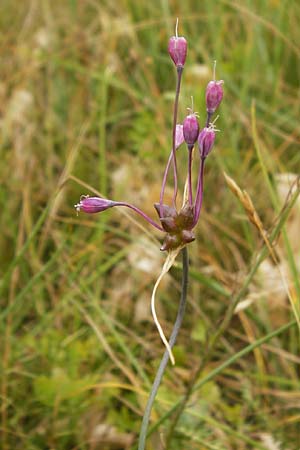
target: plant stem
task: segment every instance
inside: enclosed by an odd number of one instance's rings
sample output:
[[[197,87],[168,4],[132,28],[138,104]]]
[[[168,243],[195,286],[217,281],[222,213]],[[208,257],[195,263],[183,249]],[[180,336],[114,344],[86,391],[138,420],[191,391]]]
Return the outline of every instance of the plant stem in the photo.
[[[161,361],[154,380],[148,401],[146,406],[141,427],[139,441],[138,450],[144,450],[145,448],[147,433],[152,407],[157,393],[165,370],[169,359],[169,352],[166,350]],[[178,312],[177,315],[170,338],[169,343],[170,347],[173,348],[177,338],[182,322],[185,310],[187,297],[188,276],[189,266],[188,256],[188,252],[186,247],[184,247],[181,252],[182,253],[183,267],[181,294]]]

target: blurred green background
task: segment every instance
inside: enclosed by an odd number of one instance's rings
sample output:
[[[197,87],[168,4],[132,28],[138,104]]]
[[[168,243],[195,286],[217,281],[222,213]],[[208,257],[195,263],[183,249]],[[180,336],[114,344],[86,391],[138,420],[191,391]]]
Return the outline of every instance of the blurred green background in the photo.
[[[179,33],[188,39],[188,58],[184,72],[179,115],[182,122],[192,94],[202,127],[205,115],[204,91],[212,76],[213,60],[217,60],[217,79],[224,79],[224,99],[219,112],[217,143],[207,162],[203,214],[197,229],[197,241],[190,245],[191,276],[187,312],[175,351],[176,367],[169,366],[151,418],[154,424],[184,392],[189,379],[204,354],[207,337],[217,329],[233,294],[241,289],[263,244],[262,234],[252,224],[241,202],[233,195],[224,178],[224,171],[249,195],[266,231],[274,230],[283,207],[288,205],[300,166],[299,136],[300,2],[288,0],[201,1],[132,0],[1,0],[0,29],[1,64],[0,69],[0,206],[1,210],[0,265],[0,340],[1,358],[0,427],[1,449],[102,449],[134,449],[143,412],[154,374],[164,350],[150,314],[151,289],[166,257],[159,250],[161,236],[130,214],[114,210],[92,217],[81,214],[77,217],[73,206],[82,194],[93,194],[92,188],[111,198],[132,202],[155,218],[153,203],[158,200],[162,176],[171,146],[172,107],[176,72],[166,50],[169,37],[174,34],[174,23],[179,16]],[[294,326],[222,371],[194,393],[179,422],[169,450],[196,449],[229,449],[300,450],[299,330]],[[299,315],[300,207],[297,201],[276,244],[280,270],[269,257],[261,263],[243,296],[240,311],[235,315],[203,373],[207,374],[243,348]],[[179,261],[159,288],[157,309],[165,331],[169,335],[176,312],[180,290],[181,266]],[[166,419],[148,440],[148,449],[162,450],[170,422]],[[179,155],[179,167],[185,167],[186,155],[183,147]],[[185,168],[180,172],[180,187],[184,182]]]

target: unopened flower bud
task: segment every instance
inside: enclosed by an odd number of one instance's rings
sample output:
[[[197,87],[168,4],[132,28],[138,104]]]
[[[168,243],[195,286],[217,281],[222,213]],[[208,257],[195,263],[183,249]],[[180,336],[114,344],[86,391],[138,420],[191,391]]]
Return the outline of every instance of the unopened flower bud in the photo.
[[[207,86],[206,91],[206,105],[207,113],[209,114],[213,114],[221,103],[223,96],[223,80],[219,80],[221,81],[210,81]]]
[[[175,145],[176,149],[184,142],[183,125],[179,124],[177,124],[176,127],[175,141]]]
[[[185,119],[183,123],[183,133],[185,141],[186,142],[188,146],[193,146],[195,143],[198,137],[199,133],[199,126],[198,121],[196,115],[192,113],[188,115]]]
[[[215,139],[215,132],[213,127],[204,127],[199,134],[198,141],[198,143],[200,154],[202,158],[206,158],[212,149]]]
[[[82,211],[86,213],[96,213],[104,211],[116,205],[116,202],[106,199],[98,197],[81,196],[80,201],[78,204],[74,205],[77,212]]]
[[[169,54],[177,68],[182,68],[184,65],[186,60],[187,50],[187,42],[185,38],[183,37],[172,36],[169,41],[168,48],[168,50]]]

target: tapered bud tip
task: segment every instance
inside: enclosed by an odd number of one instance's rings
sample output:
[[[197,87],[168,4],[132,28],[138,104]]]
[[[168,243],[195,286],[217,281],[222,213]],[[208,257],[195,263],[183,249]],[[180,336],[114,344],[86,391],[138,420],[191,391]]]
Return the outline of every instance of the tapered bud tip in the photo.
[[[198,137],[199,133],[199,126],[198,121],[196,115],[192,113],[188,115],[185,119],[183,123],[183,133],[185,141],[186,142],[188,146],[193,146],[195,143]]]
[[[81,196],[79,203],[75,205],[74,206],[77,212],[84,211],[82,212],[89,213],[96,213],[104,211],[109,208],[113,207],[116,203],[110,200],[98,197],[91,197],[87,196]]]
[[[177,68],[178,67],[183,67],[185,63],[186,59],[187,51],[187,42],[185,38],[183,37],[172,36],[169,41],[168,48],[168,50],[169,54],[173,61]]]
[[[200,152],[200,156],[205,159],[212,149],[215,139],[215,132],[213,127],[204,127],[199,134],[198,141],[199,150]]]
[[[176,149],[180,147],[179,146],[184,142],[183,128],[183,125],[179,124],[177,124],[176,127],[175,141],[175,145]]]
[[[206,105],[207,111],[209,114],[213,114],[221,103],[223,96],[223,80],[219,80],[221,81],[210,81],[207,86],[206,91]]]

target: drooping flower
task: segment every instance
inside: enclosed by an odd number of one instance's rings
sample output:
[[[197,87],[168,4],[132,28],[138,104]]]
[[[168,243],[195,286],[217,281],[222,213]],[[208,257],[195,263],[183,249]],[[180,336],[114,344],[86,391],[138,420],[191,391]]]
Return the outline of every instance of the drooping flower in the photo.
[[[83,195],[80,199],[79,203],[75,205],[74,206],[77,211],[77,212],[82,211],[86,213],[98,213],[106,210],[116,205],[116,202],[106,199],[98,197],[91,197],[87,195]]]

